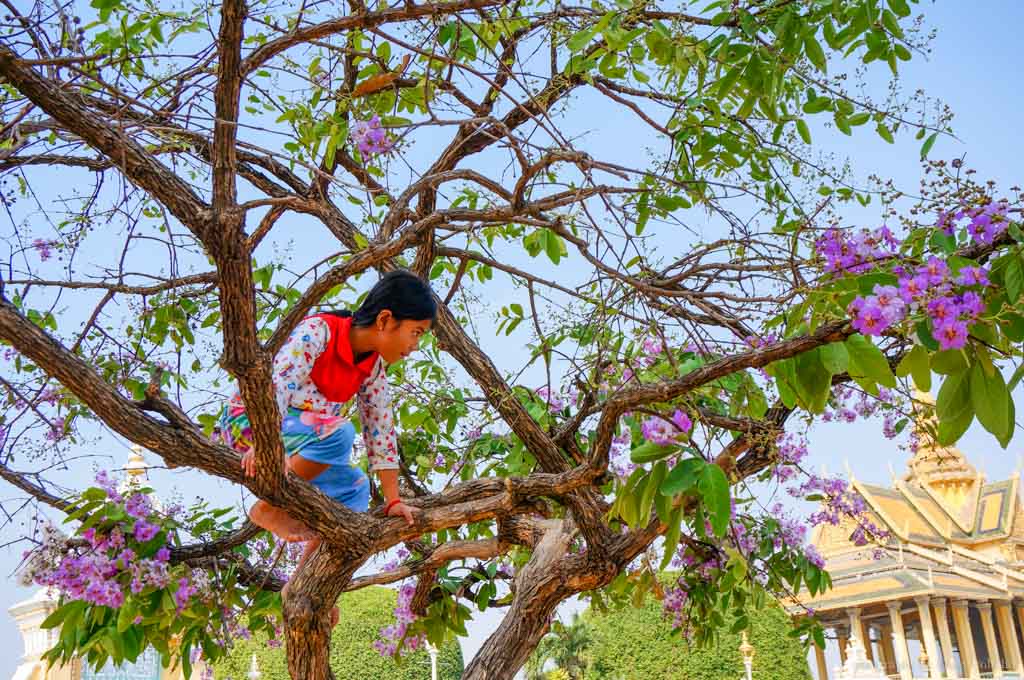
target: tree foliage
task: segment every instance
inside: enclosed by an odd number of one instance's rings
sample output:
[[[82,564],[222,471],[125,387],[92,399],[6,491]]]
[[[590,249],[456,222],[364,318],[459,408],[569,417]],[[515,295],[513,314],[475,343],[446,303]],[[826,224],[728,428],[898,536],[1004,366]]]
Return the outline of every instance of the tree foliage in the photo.
[[[690,680],[734,680],[745,676],[739,649],[741,638],[737,632],[723,635],[713,647],[696,648],[672,633],[671,623],[665,621],[662,609],[657,602],[648,602],[641,608],[628,608],[603,614],[588,611],[585,620],[591,631],[590,664],[585,678],[589,680],[638,680],[642,678]],[[789,618],[781,608],[773,604],[751,615],[748,639],[754,647],[753,677],[783,680],[810,680],[811,676],[806,658],[806,648],[790,635],[791,625]]]
[[[200,2],[185,7],[148,0],[41,1],[5,20],[0,48],[0,154],[8,249],[0,275],[0,333],[5,410],[0,475],[35,501],[72,516],[68,538],[49,531],[33,552],[34,579],[52,580],[62,593],[60,654],[76,652],[96,664],[132,656],[151,643],[186,665],[197,650],[215,661],[239,625],[283,635],[293,678],[330,678],[330,610],[342,591],[409,580],[413,615],[394,645],[465,635],[474,612],[500,606],[508,613],[464,672],[467,678],[510,678],[526,660],[559,602],[579,594],[602,606],[657,597],[672,605],[677,632],[711,645],[775,596],[829,587],[820,558],[802,544],[806,525],[762,505],[749,480],[786,485],[794,494],[827,502],[820,522],[859,508],[842,482],[803,475],[798,430],[859,394],[886,415],[886,431],[906,426],[912,384],[925,390],[939,374],[936,418],[921,435],[954,442],[976,418],[1005,448],[1016,426],[1011,390],[1020,379],[1024,274],[1019,196],[980,182],[957,164],[927,162],[928,179],[914,201],[884,180],[866,186],[828,160],[824,139],[838,135],[914,136],[925,160],[950,123],[943,109],[894,85],[882,99],[860,94],[862,69],[887,77],[927,46],[925,29],[908,0],[715,1],[697,10],[671,3],[466,0],[382,3]],[[321,307],[353,306],[372,274],[406,266],[432,281],[441,311],[419,355],[391,366],[406,492],[423,511],[412,528],[379,512],[355,514],[285,472],[270,362],[300,319]],[[324,543],[287,581],[250,525],[141,508],[137,494],[55,487],[54,468],[83,468],[74,453],[106,432],[142,445],[173,467],[189,467],[236,483],[309,523]],[[247,404],[259,473],[243,478],[237,454],[210,440],[221,401],[236,388]],[[359,572],[372,556],[401,547],[400,563]],[[655,587],[661,569],[682,568],[672,589]],[[89,635],[75,633],[71,610],[89,611]],[[856,223],[866,213],[890,222],[891,229]],[[881,536],[880,528],[859,523],[858,540]],[[821,639],[810,618],[798,630]]]
[[[418,680],[430,676],[430,658],[425,649],[420,649],[404,658],[399,668],[391,659],[383,657],[374,650],[372,644],[377,638],[381,628],[391,623],[391,613],[396,601],[394,592],[386,588],[373,587],[343,595],[339,600],[340,622],[332,635],[330,661],[334,676],[340,680],[361,680],[367,678],[394,678],[398,680]],[[246,678],[254,653],[263,678],[270,680],[288,680],[286,652],[282,647],[268,647],[264,635],[245,641],[238,641],[227,657],[215,665],[214,678]],[[463,663],[461,649],[457,641],[451,640],[438,651],[438,676],[440,680],[457,680],[462,677]]]

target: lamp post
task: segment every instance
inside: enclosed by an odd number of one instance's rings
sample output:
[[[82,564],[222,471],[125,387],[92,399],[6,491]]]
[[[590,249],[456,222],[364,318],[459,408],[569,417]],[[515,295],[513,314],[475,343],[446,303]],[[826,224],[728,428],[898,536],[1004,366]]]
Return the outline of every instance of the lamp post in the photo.
[[[755,650],[754,646],[749,643],[746,631],[743,631],[742,636],[741,643],[739,647],[746,673],[746,680],[752,680],[752,661],[754,656]]]
[[[249,671],[247,674],[248,680],[258,680],[261,678],[262,674],[258,667],[257,660],[255,653],[251,656],[251,663]]]
[[[431,662],[431,680],[438,680],[438,648],[428,641],[426,646]]]

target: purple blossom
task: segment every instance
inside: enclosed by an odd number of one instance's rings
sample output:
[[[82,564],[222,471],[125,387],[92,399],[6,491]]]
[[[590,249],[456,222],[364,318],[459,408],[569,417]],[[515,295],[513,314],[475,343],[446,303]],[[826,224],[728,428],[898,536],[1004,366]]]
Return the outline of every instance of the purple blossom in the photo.
[[[36,251],[41,261],[46,261],[52,257],[52,249],[58,242],[51,240],[45,240],[37,237],[32,243],[32,246]]]
[[[650,442],[661,445],[668,445],[676,443],[676,437],[678,432],[673,424],[666,420],[660,417],[649,417],[642,423],[641,428],[642,435],[644,439]]]
[[[813,544],[807,544],[804,548],[804,553],[809,562],[820,569],[824,569],[825,565],[825,561],[817,549]]]
[[[181,577],[178,582],[178,587],[173,596],[177,609],[179,613],[187,607],[190,599],[196,592],[196,590],[187,577]]]
[[[122,495],[116,490],[117,482],[110,478],[106,470],[101,470],[95,475],[95,480],[99,488],[105,491],[109,499],[119,503],[122,501]]]
[[[933,286],[941,284],[946,281],[949,274],[949,268],[945,261],[935,256],[931,256],[924,265],[918,269],[918,274],[926,276],[929,284]]]
[[[134,539],[139,542],[145,543],[153,538],[160,530],[159,525],[150,523],[143,519],[137,519],[134,525],[133,532]]]
[[[960,310],[955,299],[948,297],[941,297],[935,299],[928,303],[927,310],[935,325],[940,326],[952,321],[958,316]]]
[[[553,413],[560,412],[564,407],[564,400],[551,392],[547,386],[543,386],[536,391],[537,396],[544,400],[548,404],[549,410]]]
[[[969,318],[974,319],[981,315],[985,308],[984,302],[980,295],[973,291],[966,291],[960,296],[959,307],[962,312],[966,313]]]
[[[379,116],[375,114],[367,121],[357,121],[353,127],[351,134],[351,138],[363,156],[368,157],[375,154],[386,154],[393,148],[393,142],[382,127]]]
[[[815,243],[815,250],[825,260],[824,270],[832,273],[841,272],[858,273],[866,271],[873,267],[876,261],[894,256],[899,243],[888,228],[884,226],[873,231],[864,229],[857,232],[844,231],[836,228],[827,230]]]
[[[918,302],[926,296],[929,288],[929,283],[926,275],[916,275],[912,277],[904,276],[899,279],[899,293],[903,300],[909,304]]]
[[[692,421],[686,413],[680,410],[676,410],[672,417],[672,422],[678,429],[681,433],[688,433],[692,427]]]
[[[1007,228],[1007,218],[1008,204],[1003,200],[991,202],[982,207],[966,212],[971,217],[971,221],[967,228],[968,233],[977,242],[985,244],[991,243]]]
[[[850,305],[849,310],[854,316],[852,326],[864,335],[880,335],[889,325],[884,310],[876,303],[869,302],[858,296]]]
[[[961,269],[956,281],[959,285],[968,286],[976,285],[984,287],[990,284],[988,277],[988,269],[982,266],[975,267],[969,266]]]
[[[134,493],[128,500],[125,505],[125,512],[131,517],[138,519],[147,518],[151,511],[151,505],[149,497],[141,493]]]
[[[966,322],[958,319],[954,319],[946,323],[935,327],[933,333],[940,346],[943,350],[963,348],[966,343],[968,332]]]
[[[63,438],[65,430],[65,417],[60,417],[53,420],[49,423],[49,428],[46,434],[47,441],[56,442]]]
[[[380,638],[374,642],[374,647],[383,656],[397,656],[400,646],[410,650],[415,650],[425,643],[426,639],[424,634],[412,635],[407,635],[409,627],[415,622],[416,616],[411,609],[411,605],[416,589],[415,583],[405,582],[399,589],[397,603],[394,612],[397,622],[380,630]]]
[[[168,547],[164,546],[159,549],[155,555],[154,559],[158,562],[165,563],[169,561],[170,557],[170,551]]]

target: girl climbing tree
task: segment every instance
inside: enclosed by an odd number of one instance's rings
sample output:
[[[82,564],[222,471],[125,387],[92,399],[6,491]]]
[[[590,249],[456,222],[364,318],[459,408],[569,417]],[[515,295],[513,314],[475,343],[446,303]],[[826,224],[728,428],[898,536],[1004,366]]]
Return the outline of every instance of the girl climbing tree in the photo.
[[[727,609],[739,628],[763,598],[828,587],[820,558],[804,542],[805,524],[770,506],[748,481],[759,480],[825,503],[815,521],[853,521],[858,540],[885,548],[884,533],[840,480],[810,475],[802,430],[816,418],[856,412],[898,436],[912,408],[911,389],[937,387],[937,440],[952,443],[976,418],[1005,448],[1016,428],[1012,397],[1024,332],[1020,197],[928,155],[949,128],[948,112],[894,86],[882,100],[861,96],[850,60],[885,75],[927,46],[927,35],[907,0],[719,2],[688,12],[675,3],[450,1],[378,3],[165,3],[99,0],[7,7],[0,44],[0,149],[7,245],[0,281],[4,440],[0,476],[33,500],[21,510],[70,520],[30,534],[25,577],[57,589],[61,603],[45,625],[61,629],[50,660],[131,661],[149,645],[189,671],[195,654],[215,661],[232,638],[255,631],[285,642],[292,678],[329,678],[330,613],[341,591],[401,581],[399,619],[380,643],[385,654],[466,632],[474,608],[507,611],[464,673],[469,680],[511,678],[545,634],[557,605],[578,594],[602,606],[660,598],[677,631],[711,641]],[[367,511],[354,469],[339,495],[317,480],[318,466],[340,464],[353,434],[327,457],[303,455],[286,423],[297,403],[275,382],[274,360],[298,333],[338,347],[394,394],[395,446],[367,440],[368,464],[381,472],[383,504]],[[86,476],[78,449],[97,429],[151,450],[170,467],[189,468],[244,486],[259,499],[254,519],[288,538],[317,534],[320,544],[293,574],[282,573],[260,529],[211,506],[155,509],[140,489],[124,495],[107,476],[68,491],[50,473],[64,464]],[[845,135],[918,138],[929,181],[914,202],[886,183],[859,185],[819,155],[833,129]],[[431,284],[435,315],[357,300],[379,278],[404,267]],[[358,310],[351,321],[323,313],[338,306]],[[221,422],[221,404],[237,389],[236,407]],[[664,568],[679,571],[668,589],[657,578]],[[811,616],[800,631],[821,641]],[[372,569],[380,552],[399,562]]]

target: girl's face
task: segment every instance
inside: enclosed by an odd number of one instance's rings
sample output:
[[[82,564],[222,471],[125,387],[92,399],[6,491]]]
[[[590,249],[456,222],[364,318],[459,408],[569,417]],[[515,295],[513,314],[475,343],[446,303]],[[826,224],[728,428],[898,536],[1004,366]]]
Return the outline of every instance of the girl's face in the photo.
[[[421,338],[430,328],[431,323],[430,319],[422,320],[413,320],[409,319],[398,321],[392,317],[390,311],[384,310],[378,316],[376,326],[378,334],[377,350],[385,361],[390,364],[405,358],[417,349]]]

